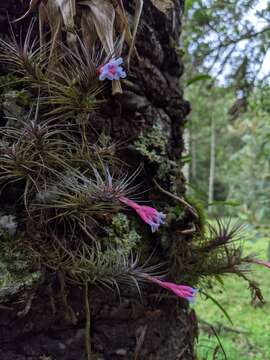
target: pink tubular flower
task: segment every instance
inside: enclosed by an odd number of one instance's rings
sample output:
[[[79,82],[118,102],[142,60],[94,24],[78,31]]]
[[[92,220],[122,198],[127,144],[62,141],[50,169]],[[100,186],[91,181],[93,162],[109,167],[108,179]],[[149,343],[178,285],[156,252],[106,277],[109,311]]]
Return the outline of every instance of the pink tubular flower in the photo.
[[[169,282],[163,281],[157,278],[151,276],[147,276],[147,279],[154,283],[155,283],[164,288],[169,290],[175,294],[177,296],[185,299],[191,302],[194,302],[194,298],[197,292],[197,290],[189,286],[183,285],[179,285]]]
[[[155,209],[151,207],[147,206],[142,206],[131,200],[125,197],[121,197],[120,196],[119,201],[130,207],[137,212],[137,213],[141,218],[144,222],[151,226],[151,228],[152,232],[153,232],[157,231],[160,225],[165,223],[165,219],[166,215],[161,212],[159,212]]]
[[[259,260],[256,259],[251,262],[255,263],[259,265],[262,265],[270,269],[270,262],[265,261],[261,260],[257,259]]]

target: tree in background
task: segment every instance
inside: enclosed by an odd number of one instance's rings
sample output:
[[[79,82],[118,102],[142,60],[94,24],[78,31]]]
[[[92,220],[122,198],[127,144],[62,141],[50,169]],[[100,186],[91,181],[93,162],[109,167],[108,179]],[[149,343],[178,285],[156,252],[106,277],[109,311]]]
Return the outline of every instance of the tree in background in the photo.
[[[266,142],[261,136],[255,124],[260,123],[259,127],[267,128],[268,122],[263,115],[265,107],[259,98],[263,93],[264,103],[269,91],[267,83],[268,73],[264,63],[268,54],[268,40],[270,32],[268,11],[270,6],[267,2],[251,1],[234,1],[226,2],[218,1],[192,1],[187,3],[184,40],[186,71],[187,96],[193,104],[193,111],[191,115],[191,121],[188,127],[194,134],[191,138],[192,160],[191,167],[195,176],[193,185],[203,193],[203,200],[206,204],[206,193],[211,200],[209,189],[213,188],[209,185],[210,162],[211,140],[209,119],[211,113],[217,134],[217,140],[215,155],[215,164],[216,168],[215,177],[214,203],[221,201],[233,204],[244,204],[251,203],[243,195],[245,191],[242,184],[246,185],[245,189],[250,189],[249,195],[257,193],[255,184],[263,171],[251,169],[258,164],[258,154],[255,146],[253,155],[248,159],[246,142],[248,138],[256,142]],[[254,130],[253,135],[248,136],[249,129],[245,124],[249,123]],[[235,214],[238,210],[228,209],[228,213]],[[254,163],[248,165],[249,160]],[[254,206],[257,202],[252,200]],[[250,146],[250,155],[252,151]]]
[[[254,0],[242,1],[230,0],[232,1],[214,0],[195,0],[187,2],[187,6],[186,35],[184,39],[189,56],[189,68],[199,69],[203,72],[209,73],[214,77],[222,76],[236,83],[236,87],[243,87],[242,80],[247,84],[252,84],[258,75],[267,78],[269,74],[260,72],[269,49],[270,24],[269,11],[269,2]]]

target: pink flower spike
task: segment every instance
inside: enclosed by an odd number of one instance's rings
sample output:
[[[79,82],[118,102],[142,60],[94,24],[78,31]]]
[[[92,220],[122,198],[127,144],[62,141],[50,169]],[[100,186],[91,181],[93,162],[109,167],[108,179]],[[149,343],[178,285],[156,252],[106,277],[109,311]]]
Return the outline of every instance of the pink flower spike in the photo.
[[[257,259],[259,260],[256,259],[251,262],[255,263],[259,265],[262,265],[270,269],[270,262],[265,261],[261,260]]]
[[[152,232],[153,232],[157,231],[160,225],[165,223],[165,219],[166,215],[161,212],[159,212],[154,208],[147,206],[142,206],[131,200],[125,197],[120,197],[119,200],[121,202],[135,210],[142,220],[149,225],[150,225]]]
[[[163,281],[157,278],[151,276],[147,276],[147,279],[172,292],[177,296],[185,299],[193,303],[194,302],[194,298],[197,292],[197,290],[189,286],[183,285],[179,285],[169,282]]]

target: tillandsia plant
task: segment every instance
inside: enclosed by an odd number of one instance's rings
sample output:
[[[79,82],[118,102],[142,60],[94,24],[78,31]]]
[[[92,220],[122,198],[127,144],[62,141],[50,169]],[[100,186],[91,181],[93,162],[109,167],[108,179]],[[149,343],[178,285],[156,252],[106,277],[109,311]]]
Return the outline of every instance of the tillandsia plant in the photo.
[[[78,45],[78,40],[76,34],[77,30],[75,24],[79,19],[82,36],[82,41],[87,49],[93,51],[94,47],[102,48],[106,54],[107,58],[111,58],[108,64],[113,61],[115,57],[120,57],[124,41],[129,47],[127,62],[129,64],[133,50],[138,55],[135,46],[135,40],[143,7],[143,0],[135,0],[135,11],[132,31],[123,5],[122,0],[113,0],[109,1],[103,0],[90,0],[77,2],[74,0],[61,0],[37,1],[35,0],[30,2],[28,11],[16,20],[19,21],[26,17],[38,6],[40,36],[41,46],[46,40],[46,27],[49,26],[51,34],[51,43],[48,62],[49,60],[50,68],[57,60],[59,53],[59,49],[57,49],[57,44],[62,42],[62,25],[64,25],[66,31],[68,47],[76,49]],[[152,0],[153,5],[165,13],[172,5],[171,0]],[[113,77],[113,93],[122,92],[118,77]],[[115,36],[119,36],[118,47],[115,46]],[[100,64],[105,70],[106,66],[106,62]],[[122,72],[120,78],[125,74]],[[100,78],[104,77],[102,73]]]
[[[72,46],[76,46],[76,38],[74,35],[76,31],[76,19],[80,14],[81,27],[83,36],[83,40],[87,45],[90,50],[98,39],[108,55],[112,55],[114,48],[113,46],[115,34],[120,34],[129,46],[129,53],[128,57],[129,61],[135,46],[135,40],[143,7],[144,0],[134,0],[135,10],[133,25],[133,31],[131,30],[122,0],[112,0],[108,1],[102,0],[92,0],[76,2],[75,0],[60,0],[54,1],[52,0],[46,1],[31,0],[28,11],[15,21],[20,21],[29,15],[38,7],[41,32],[40,36],[44,38],[44,26],[48,22],[51,32],[51,36],[54,42],[61,41],[61,29],[63,23],[66,30],[68,43]],[[162,12],[166,14],[173,4],[172,0],[151,0],[152,4]]]
[[[0,40],[0,61],[5,65],[7,69],[17,76],[16,82],[20,84],[30,92],[33,97],[39,97],[40,106],[42,110],[43,117],[52,120],[69,120],[79,118],[86,118],[91,112],[97,108],[102,99],[97,97],[101,91],[101,85],[98,80],[97,61],[94,57],[93,53],[89,53],[82,42],[79,41],[79,46],[80,56],[74,51],[70,49],[63,44],[58,44],[59,54],[52,68],[48,57],[51,49],[51,43],[43,44],[32,39],[32,35],[34,23],[32,21],[24,41],[18,41],[13,31],[10,42]]]
[[[258,264],[269,267],[269,263],[259,260],[253,255],[244,255],[243,248],[243,239],[246,238],[244,226],[236,222],[232,222],[230,219],[225,221],[220,219],[216,219],[215,224],[209,223],[204,225],[193,237],[193,241],[187,250],[188,254],[176,247],[171,253],[171,270],[176,274],[184,268],[186,272],[182,275],[185,282],[196,284],[202,294],[207,295],[207,292],[216,284],[223,284],[222,277],[227,274],[234,275],[239,277],[248,283],[253,301],[258,300],[264,302],[263,296],[260,289],[259,284],[249,277],[250,268],[250,264]]]

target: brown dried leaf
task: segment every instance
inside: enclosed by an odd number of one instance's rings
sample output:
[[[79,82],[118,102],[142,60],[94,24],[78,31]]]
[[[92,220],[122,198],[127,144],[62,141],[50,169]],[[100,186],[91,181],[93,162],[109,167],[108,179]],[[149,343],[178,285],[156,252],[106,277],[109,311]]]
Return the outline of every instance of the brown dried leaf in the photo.
[[[48,65],[48,69],[54,66],[57,58],[58,60],[57,48],[57,44],[60,43],[61,37],[61,27],[62,19],[59,10],[55,1],[48,1],[46,5],[42,3],[39,7],[39,20],[40,42],[42,46],[45,41],[44,27],[46,23],[50,26],[51,38],[50,51]]]
[[[131,46],[132,40],[132,36],[129,25],[127,17],[125,11],[122,1],[123,0],[111,0],[113,5],[114,5],[116,18],[115,16],[115,26],[116,30],[120,33],[125,33],[125,40],[129,47]]]
[[[144,0],[136,0],[135,14],[134,19],[134,25],[133,29],[132,40],[129,50],[127,62],[129,68],[129,65],[132,53],[134,51],[136,38],[137,33],[139,24],[140,21],[143,8]]]
[[[95,26],[92,19],[91,15],[88,10],[84,10],[81,17],[81,26],[83,42],[88,51],[91,51],[98,37],[97,34]]]
[[[151,1],[156,8],[162,12],[166,14],[167,14],[168,10],[173,7],[173,1],[171,0],[151,0]]]
[[[75,24],[74,20],[76,13],[76,5],[75,0],[54,0],[58,6],[61,12],[66,30],[67,32],[67,40],[70,45],[75,46],[76,41],[75,28]]]
[[[91,10],[91,14],[94,25],[95,25],[96,31],[103,46],[105,51],[109,55],[114,53],[114,29],[115,11],[113,6],[110,2],[103,0],[93,0],[89,1],[85,1],[80,3],[80,4],[88,6]]]
[[[70,31],[74,31],[75,25],[74,20],[76,13],[76,5],[75,0],[54,0],[55,4],[56,3],[60,10],[62,15],[65,26],[68,32]]]

